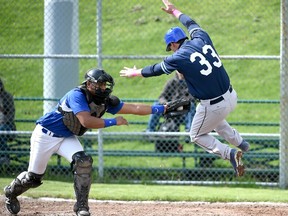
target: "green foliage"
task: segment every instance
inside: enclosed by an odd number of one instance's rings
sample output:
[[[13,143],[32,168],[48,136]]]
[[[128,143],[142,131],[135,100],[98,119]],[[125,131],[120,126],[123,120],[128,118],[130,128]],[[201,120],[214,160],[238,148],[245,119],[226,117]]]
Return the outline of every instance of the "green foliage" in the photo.
[[[208,31],[220,56],[229,55],[279,55],[280,45],[280,4],[279,0],[264,1],[260,0],[226,1],[189,1],[179,0],[174,3],[185,13],[193,17],[204,29]],[[102,2],[102,51],[105,56],[114,55],[167,55],[164,49],[163,37],[168,28],[181,24],[174,18],[161,11],[162,1],[145,0],[140,2],[135,0],[128,1],[120,0],[116,2]],[[0,24],[1,31],[0,38],[1,45],[0,53],[11,54],[42,54],[44,43],[44,3],[40,1],[31,3],[24,0],[18,1],[12,1],[0,0],[2,8],[0,14],[2,20]],[[232,83],[238,94],[239,99],[264,100],[278,100],[280,96],[279,79],[279,74],[280,65],[278,60],[231,60],[223,58],[222,60],[230,76]],[[119,71],[125,66],[134,66],[141,67],[159,62],[161,58],[152,60],[144,59],[103,59],[102,65],[105,70],[112,74],[116,82],[114,94],[122,98],[137,98],[156,99],[160,93],[165,83],[171,76],[163,76],[146,79],[137,78],[127,79],[119,77]],[[0,70],[0,75],[4,80],[6,88],[17,97],[43,97],[43,59],[1,59]],[[96,38],[96,20],[97,8],[96,1],[79,1],[79,54],[93,54],[97,53]],[[240,104],[234,113],[229,116],[228,121],[255,122],[279,122],[279,106],[274,104],[266,105],[261,104],[253,105],[249,104],[245,105]],[[42,103],[28,102],[16,102],[16,118],[33,120],[39,117],[43,111]],[[80,59],[79,64],[79,82],[81,82],[86,69],[97,66],[98,62],[94,59]],[[243,132],[277,133],[280,129],[277,127],[238,127]],[[34,124],[17,123],[17,129],[22,130],[33,130]],[[145,125],[130,126],[129,130],[143,130]],[[140,117],[132,116],[127,119],[144,119]]]
[[[220,56],[235,55],[280,55],[280,0],[265,1],[261,0],[222,1],[200,0],[178,0],[174,3],[185,13],[194,18],[204,29],[208,31]],[[128,0],[108,1],[104,0],[102,4],[102,51],[104,56],[117,55],[170,55],[165,50],[163,39],[165,32],[172,26],[181,25],[177,20],[161,11],[162,2],[153,0]],[[44,54],[44,1],[33,1],[22,0],[14,1],[0,0],[1,7],[0,14],[1,19],[0,54]],[[222,60],[230,76],[232,85],[237,92],[239,99],[260,100],[279,100],[280,96],[280,64],[279,60],[245,60],[241,59],[235,60],[224,58]],[[0,63],[0,76],[4,81],[6,89],[17,98],[43,98],[43,59],[24,59],[20,58],[12,59],[1,58]],[[160,93],[165,83],[171,76],[163,76],[146,79],[139,78],[127,79],[119,77],[119,71],[125,66],[131,67],[135,65],[140,68],[161,61],[161,59],[109,59],[104,58],[102,64],[104,69],[115,77],[116,86],[113,93],[123,99],[156,99]],[[79,1],[79,54],[95,55],[99,49],[96,45],[97,8],[96,1]],[[239,103],[237,108],[228,118],[228,122],[269,123],[279,123],[280,115],[279,110],[279,104],[265,104]],[[17,122],[17,130],[31,131],[35,127],[33,120],[39,118],[43,113],[43,101],[16,101],[16,119],[30,120],[33,122],[27,123]],[[178,158],[174,158],[168,162],[163,157],[152,160],[145,158],[137,158],[136,165],[146,164],[157,167],[163,166],[180,167],[182,161]],[[131,143],[123,141],[105,147],[109,149],[137,149],[150,150],[154,148],[153,144]],[[236,126],[239,131],[244,133],[278,133],[280,127]],[[84,74],[89,68],[97,66],[97,59],[80,59],[79,64],[79,84],[83,79]],[[103,130],[110,131],[143,131],[147,125],[131,125],[127,127],[112,127]],[[122,161],[117,158],[107,157],[106,165],[129,165],[129,158]],[[128,121],[147,121],[149,117],[126,115]],[[187,161],[188,166],[193,166],[193,161]],[[56,165],[57,161],[53,157],[52,164]],[[185,150],[193,148],[187,145]]]
[[[275,0],[264,2],[260,0],[248,1],[221,1],[188,1],[180,0],[174,3],[185,13],[196,19],[201,26],[209,32],[220,55],[279,55],[280,45],[280,2]],[[166,55],[164,48],[163,35],[170,26],[181,25],[177,20],[161,11],[162,3],[148,0],[140,2],[135,0],[128,1],[120,0],[116,2],[102,3],[103,51],[104,55]],[[2,19],[0,26],[3,30],[0,36],[0,41],[5,45],[0,47],[0,53],[13,54],[39,54],[43,53],[44,29],[43,25],[44,19],[43,15],[44,5],[41,1],[26,5],[24,0],[14,2],[1,0],[1,15]],[[279,99],[279,61],[271,60],[228,60],[222,59],[230,75],[232,84],[237,91],[240,99]],[[4,79],[7,89],[17,97],[42,97],[43,81],[43,60],[1,59],[0,74]],[[103,59],[103,67],[114,76],[116,82],[115,94],[122,98],[143,98],[156,99],[170,76],[164,76],[145,79],[128,79],[120,78],[118,73],[123,67],[136,65],[140,67],[158,62],[160,60],[133,60],[123,59],[119,60]],[[79,50],[81,54],[95,54],[97,49],[96,44],[96,1],[89,2],[79,1]],[[236,109],[237,116],[233,114],[229,118],[233,119],[242,118],[246,121],[252,121],[257,122],[258,120],[279,122],[279,107],[271,105],[268,109],[259,110],[260,105],[253,110],[248,106]],[[98,65],[96,60],[80,60],[79,80],[83,79],[84,72],[89,68]],[[36,117],[24,111],[25,107],[17,103],[17,118],[33,119]],[[40,111],[31,111],[35,113],[42,113],[42,104],[31,106]],[[253,132],[262,132],[266,128],[252,128]],[[277,129],[269,129],[274,133]],[[242,132],[249,132],[250,128],[248,129]],[[259,116],[255,118],[254,112]],[[21,129],[26,127],[19,125]],[[14,87],[17,82],[17,88]]]

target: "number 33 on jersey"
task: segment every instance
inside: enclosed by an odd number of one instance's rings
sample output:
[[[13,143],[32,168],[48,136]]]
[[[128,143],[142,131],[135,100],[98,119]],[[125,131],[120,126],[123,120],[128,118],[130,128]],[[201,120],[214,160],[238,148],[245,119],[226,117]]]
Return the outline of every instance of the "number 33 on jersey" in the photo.
[[[211,45],[205,45],[202,47],[202,51],[203,53],[198,52],[194,52],[194,53],[190,55],[190,61],[193,63],[197,62],[201,65],[206,66],[206,69],[199,70],[202,75],[208,76],[211,72],[212,74],[212,66],[205,56],[203,54],[205,54],[206,55],[210,55],[215,59],[212,63],[214,66],[220,68],[222,65],[222,63],[219,57]]]

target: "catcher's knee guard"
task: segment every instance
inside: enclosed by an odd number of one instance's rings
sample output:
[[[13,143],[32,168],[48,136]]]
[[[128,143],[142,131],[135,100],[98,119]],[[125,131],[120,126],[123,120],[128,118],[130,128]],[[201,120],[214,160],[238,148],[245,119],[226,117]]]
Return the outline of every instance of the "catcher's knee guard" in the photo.
[[[12,181],[10,185],[9,185],[4,188],[4,192],[6,197],[5,206],[6,204],[6,209],[12,214],[17,214],[20,210],[20,204],[17,198],[20,195],[26,191],[31,188],[35,188],[41,185],[42,184],[41,180],[43,176],[44,175],[40,175],[30,172],[22,172],[17,178]]]
[[[41,185],[42,184],[41,180],[42,180],[43,175],[36,174],[31,172],[23,172],[19,175],[18,175],[16,179],[14,179],[10,185],[6,187],[5,194],[7,194],[11,196],[16,197],[20,195],[26,191],[31,188],[35,188]]]
[[[73,174],[74,180],[74,188],[77,202],[74,206],[74,210],[76,213],[80,211],[89,211],[88,202],[88,198],[91,184],[92,180],[91,176],[93,160],[91,156],[85,154],[85,152],[82,151],[75,153],[72,158],[72,161],[71,166]]]

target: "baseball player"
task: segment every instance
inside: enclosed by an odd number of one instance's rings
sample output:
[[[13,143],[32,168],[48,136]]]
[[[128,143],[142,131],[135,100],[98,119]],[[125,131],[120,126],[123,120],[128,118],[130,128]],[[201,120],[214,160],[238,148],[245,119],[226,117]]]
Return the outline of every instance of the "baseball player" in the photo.
[[[217,155],[226,160],[230,160],[235,172],[236,176],[242,176],[244,173],[244,166],[242,162],[242,152],[249,151],[249,143],[242,138],[238,132],[229,125],[225,119],[229,113],[233,111],[237,103],[237,95],[230,82],[229,77],[223,65],[207,32],[202,29],[197,23],[188,16],[179,11],[174,5],[167,0],[162,0],[165,6],[162,10],[167,13],[172,15],[178,19],[187,29],[191,38],[190,41],[181,27],[174,27],[168,30],[165,35],[166,51],[173,51],[174,53],[166,58],[160,63],[148,66],[141,69],[124,67],[120,72],[120,76],[125,77],[145,77],[158,76],[164,74],[170,74],[176,70],[183,74],[187,84],[190,94],[195,98],[199,99],[200,103],[197,105],[196,112],[191,125],[190,134],[191,140],[208,152]],[[208,133],[214,130],[222,137],[237,148],[233,148],[223,143]]]
[[[16,129],[15,120],[14,122],[15,114],[15,108],[13,95],[6,90],[3,82],[0,77],[0,131],[15,131]],[[7,143],[7,142],[12,140],[16,137],[13,135],[7,135],[1,134],[0,137],[0,150],[4,151],[4,152],[9,149]],[[3,164],[9,164],[10,160],[9,155],[5,154],[7,153],[3,153],[1,154],[0,155],[0,163]]]
[[[21,173],[7,186],[4,189],[6,209],[12,214],[17,214],[20,210],[20,205],[17,197],[29,189],[40,186],[49,160],[54,153],[64,157],[71,163],[71,167],[74,179],[74,187],[76,198],[76,202],[74,206],[74,210],[77,216],[90,216],[88,203],[88,199],[92,178],[91,180],[92,165],[93,161],[91,156],[85,153],[82,146],[77,137],[83,135],[89,128],[92,129],[104,128],[119,125],[128,125],[127,120],[121,116],[114,118],[101,118],[105,112],[113,114],[125,114],[146,115],[158,113],[165,113],[167,105],[155,105],[151,106],[143,104],[124,103],[115,96],[111,95],[114,84],[113,78],[103,70],[94,68],[88,71],[85,75],[85,81],[79,86],[69,91],[59,102],[54,111],[48,113],[38,119],[30,140],[31,146],[29,166],[27,171]]]

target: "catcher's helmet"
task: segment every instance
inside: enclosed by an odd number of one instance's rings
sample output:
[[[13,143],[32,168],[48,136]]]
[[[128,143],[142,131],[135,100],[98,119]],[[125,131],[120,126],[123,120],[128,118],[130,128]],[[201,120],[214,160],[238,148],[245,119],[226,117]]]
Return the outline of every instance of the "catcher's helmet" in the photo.
[[[166,33],[164,39],[167,46],[166,47],[166,51],[171,51],[170,44],[172,42],[177,42],[181,40],[182,39],[188,38],[187,37],[184,31],[184,30],[179,27],[173,27],[169,29]]]
[[[106,87],[105,91],[103,91],[100,89],[96,89],[95,93],[96,97],[103,99],[108,98],[111,93],[113,89],[114,83],[112,76],[111,76],[103,70],[101,69],[91,68],[93,69],[88,70],[85,75],[85,80],[83,83],[87,82],[88,81],[96,83],[106,83]]]

